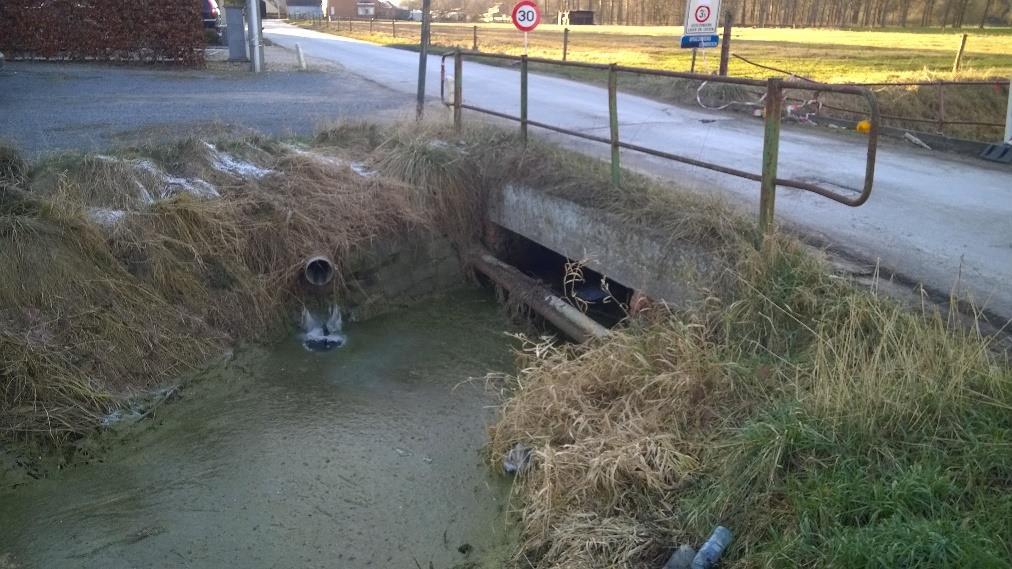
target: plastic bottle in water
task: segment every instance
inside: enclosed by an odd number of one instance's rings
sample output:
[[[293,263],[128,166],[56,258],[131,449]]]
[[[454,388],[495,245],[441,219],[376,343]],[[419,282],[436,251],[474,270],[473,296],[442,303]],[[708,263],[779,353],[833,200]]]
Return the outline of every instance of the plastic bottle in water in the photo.
[[[726,528],[722,526],[718,526],[700,549],[693,560],[691,569],[710,569],[718,562],[722,554],[731,542],[733,538],[732,533]]]

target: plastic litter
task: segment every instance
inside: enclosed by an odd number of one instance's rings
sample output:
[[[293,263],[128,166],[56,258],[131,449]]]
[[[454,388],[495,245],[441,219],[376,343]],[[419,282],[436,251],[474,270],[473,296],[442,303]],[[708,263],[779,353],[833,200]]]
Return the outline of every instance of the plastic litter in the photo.
[[[904,133],[904,139],[913,144],[927,150],[932,150],[932,148],[914,135],[908,132]]]
[[[516,474],[522,471],[528,467],[530,463],[532,453],[532,449],[523,443],[517,443],[504,455],[503,464],[504,471],[508,474]]]
[[[731,531],[722,526],[717,526],[713,532],[698,552],[692,562],[691,569],[709,569],[718,563],[724,551],[729,545],[733,538]]]
[[[690,569],[697,552],[693,547],[687,544],[683,544],[675,551],[663,567],[663,569]]]

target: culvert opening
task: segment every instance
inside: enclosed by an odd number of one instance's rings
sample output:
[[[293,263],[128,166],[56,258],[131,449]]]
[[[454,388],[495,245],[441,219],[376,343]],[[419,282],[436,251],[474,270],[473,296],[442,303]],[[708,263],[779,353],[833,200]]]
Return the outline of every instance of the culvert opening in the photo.
[[[335,275],[335,269],[332,261],[327,256],[313,256],[306,260],[304,267],[304,277],[309,284],[316,286],[323,286],[330,283],[333,279]]]
[[[536,279],[585,314],[606,327],[612,327],[628,316],[628,310],[634,291],[630,288],[584,265],[521,235],[502,229],[504,238],[501,258],[526,274]]]

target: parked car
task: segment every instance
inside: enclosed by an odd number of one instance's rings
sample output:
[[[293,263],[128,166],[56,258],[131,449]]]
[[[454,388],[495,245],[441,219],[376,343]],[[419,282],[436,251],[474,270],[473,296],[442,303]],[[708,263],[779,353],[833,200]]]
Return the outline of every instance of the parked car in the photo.
[[[218,27],[220,12],[216,0],[203,0],[202,16],[204,25],[205,28],[214,29]]]

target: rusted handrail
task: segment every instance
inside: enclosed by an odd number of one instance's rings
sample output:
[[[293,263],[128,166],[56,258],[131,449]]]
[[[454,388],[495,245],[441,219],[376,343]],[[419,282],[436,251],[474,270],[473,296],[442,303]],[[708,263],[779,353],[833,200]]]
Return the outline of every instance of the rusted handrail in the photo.
[[[465,109],[521,123],[523,127],[532,126],[612,146],[612,174],[614,185],[619,186],[618,148],[623,148],[762,183],[761,201],[768,206],[760,220],[764,233],[771,225],[774,186],[789,187],[811,192],[850,207],[859,207],[869,199],[873,187],[879,125],[882,119],[876,97],[869,89],[856,85],[820,83],[806,80],[759,80],[737,77],[718,76],[606,64],[566,61],[524,56],[457,50],[442,55],[440,94],[443,103],[454,108],[454,121],[457,128],[461,126],[461,112]],[[768,94],[774,90],[779,94],[785,89],[801,89],[843,93],[863,97],[868,104],[871,126],[868,136],[864,182],[859,195],[852,197],[840,194],[822,186],[799,180],[775,177],[779,136],[780,111],[767,112],[763,167],[763,172],[754,173],[727,166],[620,141],[618,130],[615,77],[616,73],[631,73],[766,88]],[[593,135],[468,104],[462,102],[462,60],[466,56],[521,62],[521,74],[526,74],[529,63],[538,63],[601,70],[609,73],[609,119],[612,135],[608,138]],[[454,57],[454,100],[447,103],[444,85],[446,57]],[[526,89],[521,88],[521,110],[526,108]],[[526,77],[522,77],[520,85],[526,85]]]

